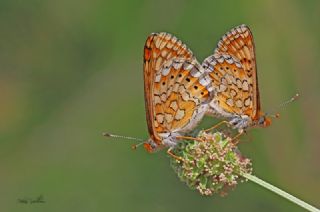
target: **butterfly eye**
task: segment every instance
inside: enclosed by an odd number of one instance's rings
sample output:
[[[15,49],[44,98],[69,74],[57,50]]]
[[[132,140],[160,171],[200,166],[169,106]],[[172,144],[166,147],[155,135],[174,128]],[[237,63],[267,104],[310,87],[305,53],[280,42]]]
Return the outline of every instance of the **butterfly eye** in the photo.
[[[265,120],[265,117],[263,116],[262,115],[259,119],[258,123],[259,125],[263,125]]]

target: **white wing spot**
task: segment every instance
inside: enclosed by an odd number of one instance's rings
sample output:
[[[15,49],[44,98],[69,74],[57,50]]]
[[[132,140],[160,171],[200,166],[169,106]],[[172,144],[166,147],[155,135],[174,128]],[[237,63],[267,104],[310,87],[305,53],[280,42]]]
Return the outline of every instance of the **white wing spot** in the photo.
[[[159,74],[157,74],[155,78],[155,82],[160,82],[161,78],[161,75]]]
[[[166,94],[162,94],[160,98],[162,102],[165,102],[167,99]]]
[[[174,69],[179,70],[181,68],[182,64],[182,63],[178,61],[174,61],[173,64]]]
[[[183,110],[179,109],[176,114],[175,117],[176,120],[181,120],[185,115],[185,110]]]
[[[154,96],[154,103],[156,104],[160,104],[161,102],[161,100],[159,96]]]
[[[159,123],[163,123],[164,119],[164,115],[162,114],[158,114],[157,116],[156,114],[156,118],[158,122]]]
[[[242,67],[240,63],[239,62],[235,62],[235,65],[239,68],[241,68]]]
[[[176,101],[172,101],[170,104],[170,106],[175,112],[178,108],[178,106]]]
[[[226,102],[229,106],[233,107],[234,105],[233,99],[229,98],[229,100],[228,98]]]
[[[167,43],[167,41],[166,43],[163,39],[160,45],[160,49],[163,49]]]
[[[223,92],[227,90],[227,86],[223,84],[220,84],[219,88],[219,92]]]
[[[171,123],[173,121],[173,117],[172,114],[165,113],[165,119],[167,123]]]
[[[170,67],[164,67],[162,70],[162,74],[163,76],[167,76],[170,72]]]
[[[194,66],[191,70],[190,75],[191,73],[191,76],[198,78],[200,77],[202,73],[200,68],[199,70],[195,67]]]
[[[237,95],[237,92],[233,89],[231,89],[230,94],[233,98],[234,97]]]
[[[236,106],[239,108],[242,108],[243,105],[241,100],[239,98],[236,102]]]
[[[157,72],[159,70],[162,63],[162,59],[163,58],[159,57],[156,62],[155,64],[155,68]]]
[[[199,81],[199,83],[203,86],[207,86],[211,81],[209,77],[210,76],[204,76],[206,77],[202,77]]]
[[[181,92],[182,99],[185,101],[189,101],[190,98],[188,93],[187,92],[183,92],[182,94]]]
[[[246,106],[250,106],[251,102],[250,98],[246,98],[248,99],[245,99],[244,105]]]
[[[222,77],[221,79],[221,83],[224,85],[228,85],[228,83],[226,79],[227,78]]]
[[[244,91],[248,91],[249,90],[249,86],[247,81],[245,79],[242,85],[243,92]]]
[[[237,86],[238,88],[242,88],[242,83],[240,79],[237,79],[236,82],[237,82]]]
[[[223,57],[219,57],[218,59],[217,57],[217,61],[220,63],[223,63],[224,62],[224,58]]]
[[[193,66],[193,64],[185,63],[184,62],[183,68],[186,70],[190,70]]]
[[[171,36],[168,32],[165,37],[166,40],[170,40]]]

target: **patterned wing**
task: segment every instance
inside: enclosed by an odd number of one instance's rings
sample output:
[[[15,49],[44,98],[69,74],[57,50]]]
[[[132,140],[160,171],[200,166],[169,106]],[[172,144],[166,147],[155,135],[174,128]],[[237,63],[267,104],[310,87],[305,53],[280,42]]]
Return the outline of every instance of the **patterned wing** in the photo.
[[[156,75],[154,85],[154,125],[157,133],[180,132],[186,132],[193,129],[200,120],[206,111],[207,103],[211,100],[212,84],[209,76],[205,75],[205,71],[196,59],[175,58],[165,63],[160,72]]]
[[[232,113],[238,115],[248,115],[253,120],[258,119],[260,111],[260,103],[256,65],[255,50],[253,36],[249,28],[245,24],[234,28],[222,37],[217,46],[213,55],[204,60],[203,66],[208,68],[213,81],[214,86],[218,86],[217,94],[215,99],[218,106],[228,113]]]
[[[213,98],[214,109],[219,113],[224,116],[243,115],[249,115],[253,114],[253,103],[252,99],[253,89],[250,78],[248,79],[245,73],[245,71],[242,65],[238,59],[226,54],[215,54],[205,59],[203,66],[209,74],[209,75],[212,80],[212,85],[216,90],[216,94]]]
[[[192,52],[179,40],[175,37],[167,33],[161,32],[163,33],[154,33],[149,36],[146,41],[144,48],[144,86],[145,100],[146,114],[148,129],[150,136],[152,140],[158,144],[162,143],[159,137],[155,132],[155,124],[154,120],[155,108],[153,101],[154,95],[153,87],[156,74],[159,72],[163,64],[173,58],[183,58],[187,59],[189,58],[193,58]]]

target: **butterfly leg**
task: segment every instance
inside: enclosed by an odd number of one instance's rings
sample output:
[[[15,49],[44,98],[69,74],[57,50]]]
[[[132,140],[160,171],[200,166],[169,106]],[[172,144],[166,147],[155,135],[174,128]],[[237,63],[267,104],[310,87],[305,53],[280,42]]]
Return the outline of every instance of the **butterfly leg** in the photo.
[[[200,142],[205,142],[205,141],[199,138],[197,138],[186,136],[177,136],[176,139],[183,140],[192,140]],[[184,159],[180,157],[175,155],[172,151],[173,147],[171,147],[167,150],[167,154],[176,159],[176,160],[183,161],[184,161]]]
[[[172,151],[173,148],[171,147],[167,150],[167,154],[173,158],[175,159],[183,162],[184,160],[184,159],[180,157],[175,155]]]
[[[191,137],[187,136],[177,136],[176,138],[180,140],[192,140],[202,142],[206,142],[200,138]]]
[[[226,124],[228,127],[230,125],[228,121],[222,121],[217,124],[203,131],[206,132],[211,131],[212,130],[222,125],[222,124]]]
[[[237,139],[246,132],[244,131],[246,130],[241,129],[243,130],[239,130],[239,133],[235,136],[232,138],[232,141],[235,145],[239,143],[239,141]]]

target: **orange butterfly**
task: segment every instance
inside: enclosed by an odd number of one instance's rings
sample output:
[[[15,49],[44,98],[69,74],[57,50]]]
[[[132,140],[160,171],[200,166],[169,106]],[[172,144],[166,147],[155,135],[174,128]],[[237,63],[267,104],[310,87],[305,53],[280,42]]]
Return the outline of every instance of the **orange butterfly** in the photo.
[[[197,138],[185,137],[186,133],[194,129],[205,114],[229,119],[229,121],[223,121],[208,130],[212,129],[223,123],[231,124],[233,128],[238,129],[241,135],[246,128],[259,126],[266,127],[271,124],[270,117],[261,111],[258,84],[254,43],[252,34],[248,26],[242,25],[234,28],[222,37],[213,55],[206,58],[201,66],[189,48],[173,35],[164,32],[151,34],[147,39],[144,48],[144,86],[146,117],[150,139],[143,142],[145,148],[149,153],[164,147],[169,147],[168,153],[175,157],[170,151],[180,139],[188,139],[197,140]],[[112,137],[135,138],[114,135],[107,133],[104,135]],[[284,104],[296,100],[293,98]]]
[[[176,144],[178,139],[187,138],[181,136],[195,128],[204,115],[208,108],[208,104],[213,94],[212,82],[210,78],[202,67],[195,58],[190,50],[179,40],[175,37],[167,33],[152,33],[147,39],[144,49],[144,80],[145,102],[146,114],[148,129],[150,137],[143,145],[150,153],[162,147],[169,147],[173,148]]]
[[[252,33],[247,25],[240,25],[227,32],[218,43],[217,47],[214,52],[214,54],[205,59],[202,65],[212,80],[212,85],[215,89],[215,94],[212,100],[209,104],[209,108],[207,114],[217,117],[229,118],[229,122],[224,121],[213,127],[214,128],[223,123],[228,123],[234,128],[239,130],[240,134],[249,127],[266,127],[270,125],[271,121],[270,117],[277,117],[280,115],[268,115],[261,111],[259,92],[257,71],[255,51],[255,47]],[[286,103],[295,100],[298,95],[295,96]]]

